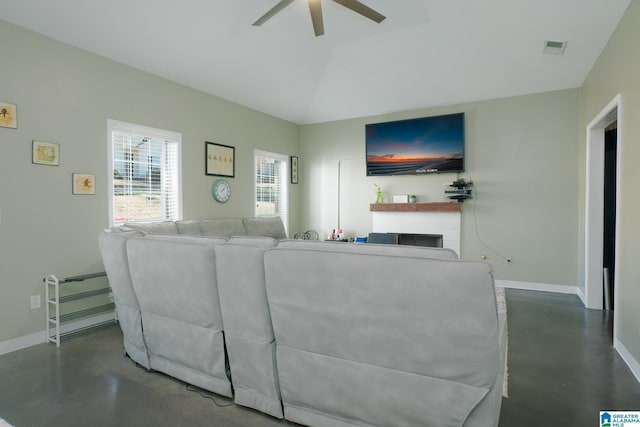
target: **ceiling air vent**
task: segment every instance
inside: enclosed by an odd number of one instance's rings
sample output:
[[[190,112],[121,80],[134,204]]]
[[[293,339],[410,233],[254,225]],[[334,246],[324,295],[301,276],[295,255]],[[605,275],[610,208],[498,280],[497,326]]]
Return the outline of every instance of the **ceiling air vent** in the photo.
[[[566,41],[554,41],[548,40],[544,42],[543,53],[557,54],[561,55],[564,53],[567,43]]]

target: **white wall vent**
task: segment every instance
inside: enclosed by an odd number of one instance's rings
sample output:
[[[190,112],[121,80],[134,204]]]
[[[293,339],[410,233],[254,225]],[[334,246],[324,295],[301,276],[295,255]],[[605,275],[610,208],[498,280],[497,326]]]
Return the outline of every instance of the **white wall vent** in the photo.
[[[544,44],[543,51],[544,53],[557,54],[561,55],[564,53],[567,43],[566,41],[558,41],[546,40]]]

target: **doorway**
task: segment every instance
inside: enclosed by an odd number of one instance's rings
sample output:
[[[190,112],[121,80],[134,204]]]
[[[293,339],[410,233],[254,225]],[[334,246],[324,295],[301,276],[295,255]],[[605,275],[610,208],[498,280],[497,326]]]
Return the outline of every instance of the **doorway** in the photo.
[[[622,146],[621,133],[617,131],[622,128],[622,95],[618,94],[591,122],[587,127],[586,174],[585,231],[585,254],[584,265],[585,287],[585,307],[602,310],[604,306],[604,271],[605,261],[612,269],[610,273],[611,301],[615,301],[618,287],[616,287],[618,259],[619,225],[620,181],[620,162]],[[615,340],[618,313],[614,311],[613,335]],[[609,133],[608,138],[611,142],[607,143],[606,130],[612,130],[615,126],[615,133]],[[605,178],[606,173],[614,177]]]
[[[603,219],[604,223],[603,244],[603,263],[604,285],[603,291],[604,307],[607,310],[613,310],[615,302],[613,286],[615,282],[615,240],[616,218],[616,201],[617,195],[616,191],[617,171],[617,121],[615,121],[604,130],[604,207]]]

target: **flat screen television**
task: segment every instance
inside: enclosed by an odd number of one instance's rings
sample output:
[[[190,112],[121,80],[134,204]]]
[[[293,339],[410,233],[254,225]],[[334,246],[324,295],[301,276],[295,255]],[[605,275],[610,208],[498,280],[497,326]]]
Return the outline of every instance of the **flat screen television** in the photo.
[[[464,113],[452,114],[397,121],[369,124],[365,126],[366,142],[366,167],[368,176],[391,175],[415,175],[464,171]]]

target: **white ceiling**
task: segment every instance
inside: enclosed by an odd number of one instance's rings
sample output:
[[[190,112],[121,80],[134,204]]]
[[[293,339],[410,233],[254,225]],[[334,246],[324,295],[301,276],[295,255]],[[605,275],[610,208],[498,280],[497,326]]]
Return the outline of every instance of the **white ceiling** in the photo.
[[[0,0],[0,18],[66,43],[185,85],[296,123],[306,124],[451,104],[579,87],[606,44],[631,0],[360,0],[388,18],[377,24],[329,0],[322,0],[326,35],[318,38],[314,37],[307,1],[297,0],[261,27],[250,25],[280,0]],[[569,41],[564,56],[542,54],[544,40]]]

